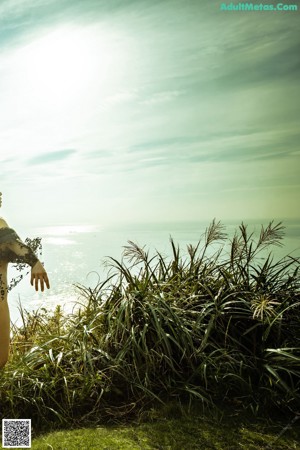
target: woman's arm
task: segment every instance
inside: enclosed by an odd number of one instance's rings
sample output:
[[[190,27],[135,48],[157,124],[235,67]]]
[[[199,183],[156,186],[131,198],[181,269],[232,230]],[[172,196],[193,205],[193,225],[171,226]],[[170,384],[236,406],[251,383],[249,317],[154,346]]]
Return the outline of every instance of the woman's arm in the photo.
[[[49,289],[50,286],[47,273],[39,260],[30,247],[23,243],[22,241],[15,231],[8,226],[4,219],[0,219],[0,260],[5,260],[9,262],[20,263],[25,263],[31,266],[31,284],[34,285],[36,290],[38,290],[38,285],[40,281],[41,290],[44,291],[44,282]]]

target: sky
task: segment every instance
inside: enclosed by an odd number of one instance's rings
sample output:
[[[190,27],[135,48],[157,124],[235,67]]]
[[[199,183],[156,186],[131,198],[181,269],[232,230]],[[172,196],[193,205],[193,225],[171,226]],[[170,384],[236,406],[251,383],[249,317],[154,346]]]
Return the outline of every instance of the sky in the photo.
[[[122,224],[212,220],[299,219],[300,169],[299,119],[300,63],[299,12],[257,11],[248,12],[220,11],[220,1],[208,0],[1,0],[0,7],[0,190],[3,194],[1,214],[14,226],[98,225],[104,228]]]

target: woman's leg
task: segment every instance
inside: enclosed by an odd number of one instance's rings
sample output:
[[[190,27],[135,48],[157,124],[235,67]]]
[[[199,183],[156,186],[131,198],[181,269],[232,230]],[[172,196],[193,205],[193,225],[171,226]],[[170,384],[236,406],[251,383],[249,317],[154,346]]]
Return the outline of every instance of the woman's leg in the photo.
[[[7,299],[7,262],[0,262],[0,368],[4,367],[7,362],[9,354],[10,334],[10,320],[8,304]]]

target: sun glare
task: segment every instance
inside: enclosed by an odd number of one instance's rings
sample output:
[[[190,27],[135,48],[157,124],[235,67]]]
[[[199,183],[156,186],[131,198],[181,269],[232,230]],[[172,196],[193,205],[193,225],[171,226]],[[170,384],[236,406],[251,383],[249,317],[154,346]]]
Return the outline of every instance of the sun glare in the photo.
[[[102,36],[94,30],[82,28],[63,27],[42,37],[23,48],[19,59],[23,68],[22,73],[23,81],[29,89],[31,94],[48,103],[62,103],[77,99],[91,89],[92,85],[104,90],[113,75],[114,66],[118,57],[116,53],[116,47],[109,36]]]

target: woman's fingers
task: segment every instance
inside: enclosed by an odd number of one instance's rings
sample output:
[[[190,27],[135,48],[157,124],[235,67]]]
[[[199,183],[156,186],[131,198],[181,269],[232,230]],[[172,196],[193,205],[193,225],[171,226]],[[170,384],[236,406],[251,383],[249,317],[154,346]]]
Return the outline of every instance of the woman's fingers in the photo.
[[[31,275],[31,283],[32,287],[34,285],[36,291],[40,290],[39,289],[39,282],[42,293],[44,290],[45,283],[46,285],[49,290],[50,286],[49,280],[46,273],[37,273]]]
[[[47,274],[44,274],[44,278],[47,288],[50,289],[50,285],[49,280]]]
[[[38,291],[38,286],[39,276],[37,273],[35,276],[35,290]]]
[[[47,287],[49,290],[50,286],[50,285],[47,273],[44,268],[40,261],[37,261],[32,268],[31,275],[31,285],[34,286],[36,291],[40,290],[39,289],[39,285],[40,283],[40,288],[43,293],[45,287],[45,283]]]

